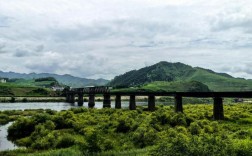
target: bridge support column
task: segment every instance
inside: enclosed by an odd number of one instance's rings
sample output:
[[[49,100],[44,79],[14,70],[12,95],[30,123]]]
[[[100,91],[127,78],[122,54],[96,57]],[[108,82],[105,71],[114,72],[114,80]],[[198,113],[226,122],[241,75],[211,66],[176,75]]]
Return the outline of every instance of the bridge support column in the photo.
[[[120,109],[121,107],[121,95],[116,95],[115,103],[115,107],[116,109]]]
[[[182,96],[176,95],[175,98],[175,112],[183,112],[182,100]]]
[[[154,95],[150,95],[148,98],[148,110],[150,111],[154,111],[155,109],[155,96]]]
[[[79,94],[78,95],[78,106],[83,106],[84,101],[83,100],[83,94],[81,93]]]
[[[95,95],[93,94],[89,94],[89,100],[88,105],[91,109],[92,108],[95,106]]]
[[[130,95],[129,109],[132,110],[136,110],[136,106],[135,95]]]
[[[70,102],[69,94],[66,94],[66,102]]]
[[[111,108],[111,100],[110,96],[111,98],[110,94],[104,94],[103,97],[104,97],[103,102],[103,108]]]
[[[219,97],[214,97],[214,101],[213,116],[214,120],[224,120],[224,116],[223,103],[223,98]]]
[[[69,102],[73,104],[74,102],[75,104],[75,95],[74,94],[70,94],[69,99],[70,99]]]

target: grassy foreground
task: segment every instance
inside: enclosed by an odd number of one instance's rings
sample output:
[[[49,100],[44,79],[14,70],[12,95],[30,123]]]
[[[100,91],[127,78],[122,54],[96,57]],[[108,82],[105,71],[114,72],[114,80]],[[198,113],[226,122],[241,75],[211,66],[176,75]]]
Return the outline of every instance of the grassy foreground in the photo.
[[[147,112],[140,108],[134,111],[127,110],[105,109],[95,109],[77,108],[66,111],[57,112],[48,110],[37,113],[31,113],[29,117],[19,117],[9,129],[9,139],[13,140],[17,145],[27,147],[24,149],[20,149],[12,151],[0,152],[0,155],[32,155],[36,156],[67,155],[150,155],[154,156],[163,155],[204,155],[208,156],[225,155],[244,155],[248,156],[252,155],[252,105],[248,104],[232,104],[224,106],[225,116],[225,121],[212,121],[212,105],[185,105],[184,113],[174,113],[172,106],[159,106],[155,112]],[[6,112],[0,112],[2,115]],[[21,112],[19,116],[23,116]]]

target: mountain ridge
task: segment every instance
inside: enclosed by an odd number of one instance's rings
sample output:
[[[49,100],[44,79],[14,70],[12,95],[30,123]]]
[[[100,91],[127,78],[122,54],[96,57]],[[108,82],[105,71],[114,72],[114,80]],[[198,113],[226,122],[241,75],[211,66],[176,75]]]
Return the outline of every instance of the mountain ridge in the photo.
[[[4,78],[8,78],[12,79],[14,78],[29,79],[33,79],[49,77],[53,77],[58,81],[63,84],[73,87],[77,87],[92,86],[99,86],[106,85],[109,81],[110,80],[101,79],[101,78],[96,80],[94,79],[81,78],[79,77],[73,76],[69,74],[59,75],[60,74],[46,73],[35,73],[33,72],[28,74],[26,73],[18,73],[10,71],[11,72],[6,72],[0,71],[0,77]]]
[[[252,91],[252,80],[248,79],[249,80],[239,78],[235,78],[227,73],[219,73],[209,69],[205,69],[200,67],[194,67],[179,62],[173,63],[162,61],[160,62],[153,65],[136,70],[133,70],[120,75],[111,80],[109,84],[114,87],[136,87],[143,86],[150,83],[157,81],[161,81],[172,82],[179,81],[183,82],[196,81],[200,82],[208,86],[210,90],[215,91]]]

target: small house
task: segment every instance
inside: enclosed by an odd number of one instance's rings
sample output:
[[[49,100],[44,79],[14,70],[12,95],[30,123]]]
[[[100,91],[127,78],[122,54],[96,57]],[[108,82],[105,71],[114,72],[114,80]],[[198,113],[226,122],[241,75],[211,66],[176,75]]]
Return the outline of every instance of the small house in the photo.
[[[0,83],[6,83],[7,82],[6,79],[0,79]]]
[[[52,90],[55,91],[63,91],[64,89],[64,87],[56,86],[52,87]]]

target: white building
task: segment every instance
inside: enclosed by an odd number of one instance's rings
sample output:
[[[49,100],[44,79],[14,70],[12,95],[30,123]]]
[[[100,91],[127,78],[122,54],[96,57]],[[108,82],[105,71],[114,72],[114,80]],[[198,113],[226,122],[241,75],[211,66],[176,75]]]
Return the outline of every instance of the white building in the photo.
[[[6,79],[0,79],[0,83],[6,83],[7,82]]]
[[[52,87],[52,90],[55,91],[63,91],[64,89],[64,87],[61,87],[56,86]]]

